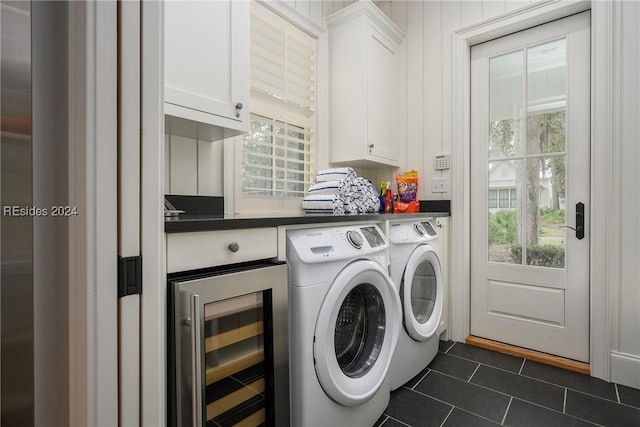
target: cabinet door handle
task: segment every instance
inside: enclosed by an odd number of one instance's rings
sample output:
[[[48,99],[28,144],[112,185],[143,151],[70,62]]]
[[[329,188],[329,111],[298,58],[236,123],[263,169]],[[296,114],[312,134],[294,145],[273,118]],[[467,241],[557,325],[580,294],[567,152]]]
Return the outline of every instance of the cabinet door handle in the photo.
[[[193,294],[191,297],[191,326],[192,378],[192,409],[193,425],[202,426],[202,373],[201,336],[201,326],[199,294]]]
[[[233,242],[228,245],[228,249],[232,252],[238,252],[239,248],[239,244],[237,242]]]
[[[244,105],[240,102],[239,102],[235,105],[236,111],[235,116],[238,117],[240,117],[240,110],[242,110],[243,106]]]
[[[374,149],[374,144],[369,144],[369,149],[372,150]]]

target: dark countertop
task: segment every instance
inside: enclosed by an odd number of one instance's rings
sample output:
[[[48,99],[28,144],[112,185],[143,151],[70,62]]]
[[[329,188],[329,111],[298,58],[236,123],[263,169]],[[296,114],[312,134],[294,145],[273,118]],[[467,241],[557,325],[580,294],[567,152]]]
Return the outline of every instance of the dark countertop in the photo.
[[[353,221],[377,221],[403,219],[423,219],[429,217],[444,217],[449,216],[450,212],[423,212],[411,214],[365,214],[336,216],[327,214],[309,214],[300,212],[300,214],[273,214],[257,216],[239,215],[216,216],[212,215],[191,215],[185,214],[175,218],[165,219],[165,233],[171,233],[224,230],[250,228],[271,227],[289,225],[330,223]]]

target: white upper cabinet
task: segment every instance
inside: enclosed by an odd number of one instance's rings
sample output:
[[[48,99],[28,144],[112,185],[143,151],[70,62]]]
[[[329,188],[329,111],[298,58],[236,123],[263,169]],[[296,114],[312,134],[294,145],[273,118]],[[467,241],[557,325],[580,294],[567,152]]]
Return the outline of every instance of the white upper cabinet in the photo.
[[[398,54],[404,35],[400,29],[369,0],[361,0],[327,17],[329,32],[330,78],[330,162],[336,164],[349,164],[361,167],[399,166],[398,145],[404,142],[399,140],[400,122],[399,115],[400,105],[399,64]]]
[[[249,131],[249,60],[250,10],[248,1],[169,1],[165,2],[164,64],[165,84],[164,102],[167,133],[208,140],[217,140]]]

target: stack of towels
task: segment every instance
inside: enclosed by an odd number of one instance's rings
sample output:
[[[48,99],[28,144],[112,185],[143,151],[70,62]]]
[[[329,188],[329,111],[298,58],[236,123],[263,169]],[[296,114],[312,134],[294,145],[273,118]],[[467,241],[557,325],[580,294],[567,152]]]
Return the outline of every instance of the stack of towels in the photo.
[[[379,198],[376,190],[372,184],[364,178],[358,177],[353,169],[348,167],[319,170],[316,177],[316,183],[310,186],[307,196],[303,199],[302,207],[305,212],[314,213],[330,213],[337,215],[379,212]]]

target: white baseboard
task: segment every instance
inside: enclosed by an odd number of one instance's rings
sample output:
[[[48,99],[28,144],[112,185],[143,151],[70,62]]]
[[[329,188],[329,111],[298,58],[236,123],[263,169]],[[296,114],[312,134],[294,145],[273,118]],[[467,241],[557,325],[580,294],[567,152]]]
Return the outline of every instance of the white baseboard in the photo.
[[[638,389],[640,389],[640,356],[615,352],[611,352],[611,360],[610,364],[611,372],[611,382],[620,384]]]

